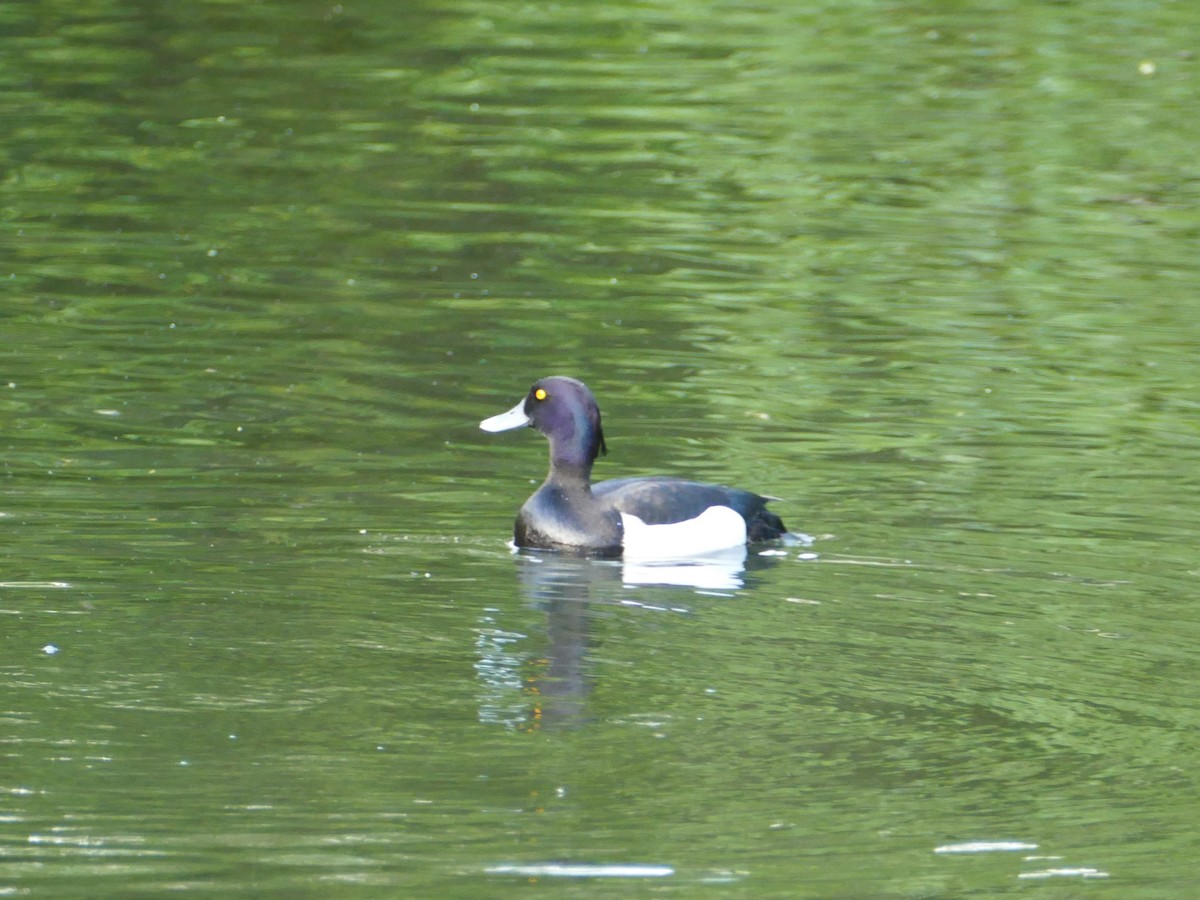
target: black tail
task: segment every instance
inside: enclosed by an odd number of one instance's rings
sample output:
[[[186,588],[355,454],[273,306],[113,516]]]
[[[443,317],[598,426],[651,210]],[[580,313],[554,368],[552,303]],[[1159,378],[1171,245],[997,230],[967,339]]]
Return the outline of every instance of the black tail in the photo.
[[[747,523],[747,541],[753,543],[776,539],[787,533],[787,529],[780,517],[763,506]]]

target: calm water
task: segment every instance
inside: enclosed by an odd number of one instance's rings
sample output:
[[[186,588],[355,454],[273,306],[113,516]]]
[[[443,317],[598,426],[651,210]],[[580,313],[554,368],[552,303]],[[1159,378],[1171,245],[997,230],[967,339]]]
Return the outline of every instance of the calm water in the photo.
[[[1200,96],[1193,42],[1200,15],[1190,4],[785,5],[425,3],[44,3],[0,8],[0,291],[0,531],[0,896],[260,895],[477,897],[528,891],[584,896],[901,898],[983,896],[1174,898],[1192,894],[1200,832],[1197,530],[1200,525],[1200,222]],[[610,450],[599,477],[668,471],[777,494],[784,521],[818,539],[714,570],[680,573],[508,552],[512,514],[544,472],[545,444],[534,434],[483,435],[476,422],[513,404],[535,377],[557,371],[585,378],[601,398]]]

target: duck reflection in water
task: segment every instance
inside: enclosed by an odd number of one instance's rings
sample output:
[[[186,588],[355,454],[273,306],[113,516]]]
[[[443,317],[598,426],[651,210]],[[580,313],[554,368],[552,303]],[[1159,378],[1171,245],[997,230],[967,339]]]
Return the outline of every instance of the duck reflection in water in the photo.
[[[545,612],[544,639],[504,629],[495,611],[481,625],[476,668],[485,687],[480,710],[480,719],[523,730],[578,728],[589,720],[587,702],[592,686],[589,632],[597,617],[615,609],[640,609],[655,615],[691,614],[689,602],[701,597],[730,597],[754,581],[753,572],[779,563],[779,555],[747,554],[746,547],[737,547],[706,558],[662,564],[583,558],[569,555],[523,551],[516,554],[522,591],[530,605]]]

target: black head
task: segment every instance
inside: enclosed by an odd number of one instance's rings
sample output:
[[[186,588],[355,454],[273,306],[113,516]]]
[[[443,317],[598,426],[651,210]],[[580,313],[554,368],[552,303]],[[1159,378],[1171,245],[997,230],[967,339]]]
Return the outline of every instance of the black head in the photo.
[[[480,426],[486,431],[499,431],[526,425],[537,429],[547,436],[550,446],[552,465],[589,469],[596,457],[606,452],[599,409],[591,392],[581,381],[565,376],[550,376],[535,382],[522,402],[509,411],[484,421]]]
[[[553,454],[559,461],[590,465],[597,456],[606,453],[599,408],[590,390],[581,381],[565,376],[552,376],[538,380],[531,388],[525,399],[523,408],[531,426],[545,434],[551,442]]]

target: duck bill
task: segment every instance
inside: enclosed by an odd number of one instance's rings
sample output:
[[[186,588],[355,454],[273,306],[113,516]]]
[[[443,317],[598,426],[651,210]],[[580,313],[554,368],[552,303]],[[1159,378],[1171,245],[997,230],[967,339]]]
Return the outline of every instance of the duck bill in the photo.
[[[479,427],[483,430],[489,432],[500,432],[531,425],[531,420],[524,410],[524,399],[510,410],[481,421]]]

